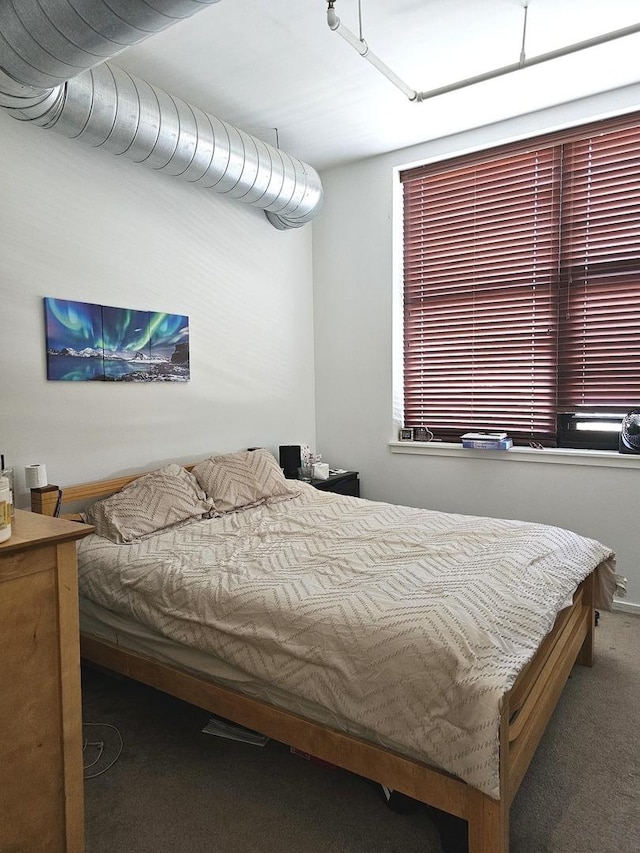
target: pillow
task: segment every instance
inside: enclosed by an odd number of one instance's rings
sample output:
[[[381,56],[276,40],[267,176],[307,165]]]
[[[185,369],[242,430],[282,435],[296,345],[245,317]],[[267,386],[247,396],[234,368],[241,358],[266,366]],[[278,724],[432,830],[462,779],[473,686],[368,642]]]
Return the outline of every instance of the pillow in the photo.
[[[253,450],[211,457],[193,467],[193,473],[209,498],[213,500],[215,511],[223,513],[261,504],[265,502],[272,503],[292,498],[300,493],[298,489],[288,484],[278,463],[269,451],[263,449]]]
[[[184,521],[200,519],[209,515],[212,509],[212,502],[199,487],[196,478],[180,465],[171,464],[163,468],[142,476],[126,486],[119,492],[90,506],[85,513],[87,522],[95,526],[97,534],[116,543],[128,543]]]

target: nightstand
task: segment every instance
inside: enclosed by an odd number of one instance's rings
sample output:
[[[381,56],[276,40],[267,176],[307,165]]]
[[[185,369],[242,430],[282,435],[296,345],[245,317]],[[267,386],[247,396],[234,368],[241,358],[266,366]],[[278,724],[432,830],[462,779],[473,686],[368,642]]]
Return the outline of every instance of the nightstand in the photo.
[[[331,475],[325,480],[313,479],[310,484],[317,489],[344,495],[359,497],[360,493],[360,486],[357,472],[348,471],[344,473]]]

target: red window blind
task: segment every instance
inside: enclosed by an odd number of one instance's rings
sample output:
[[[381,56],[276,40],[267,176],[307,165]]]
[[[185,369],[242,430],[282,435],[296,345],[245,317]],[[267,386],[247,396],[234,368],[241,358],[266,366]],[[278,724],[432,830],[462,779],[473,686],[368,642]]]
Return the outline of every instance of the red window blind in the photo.
[[[404,184],[405,370],[405,424],[425,424],[439,437],[456,441],[467,429],[504,428],[514,437],[554,433],[556,404],[553,388],[556,360],[556,296],[553,285],[557,267],[559,194],[558,187],[559,157],[553,148],[524,152],[439,173],[432,173]]]
[[[640,127],[635,126],[601,134],[567,144],[565,154],[565,177],[563,193],[561,272],[561,345],[559,363],[559,407],[566,411],[592,411],[625,412],[640,405]]]
[[[640,280],[640,229],[638,199],[640,130],[637,126],[608,129],[602,125],[579,131],[408,171],[402,175],[404,195],[404,386],[405,426],[427,425],[438,438],[457,441],[465,430],[504,429],[517,441],[555,443],[557,412],[563,410],[626,410],[640,404]]]

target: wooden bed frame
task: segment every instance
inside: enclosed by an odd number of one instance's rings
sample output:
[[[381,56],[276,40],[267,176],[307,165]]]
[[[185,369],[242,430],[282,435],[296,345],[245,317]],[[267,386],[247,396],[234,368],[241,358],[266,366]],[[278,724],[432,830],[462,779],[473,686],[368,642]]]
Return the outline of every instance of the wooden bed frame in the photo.
[[[81,656],[86,661],[136,680],[358,774],[467,821],[469,853],[509,853],[509,809],[574,664],[592,665],[595,621],[595,581],[593,572],[577,589],[571,606],[562,611],[533,659],[520,674],[504,701],[500,720],[500,800],[495,800],[446,772],[361,739],[326,727],[181,670],[87,635],[81,635]],[[72,486],[64,489],[64,504],[109,496],[142,474]],[[59,508],[62,496],[57,486],[48,486],[31,492],[32,511],[53,516]],[[78,514],[63,517],[79,520]]]

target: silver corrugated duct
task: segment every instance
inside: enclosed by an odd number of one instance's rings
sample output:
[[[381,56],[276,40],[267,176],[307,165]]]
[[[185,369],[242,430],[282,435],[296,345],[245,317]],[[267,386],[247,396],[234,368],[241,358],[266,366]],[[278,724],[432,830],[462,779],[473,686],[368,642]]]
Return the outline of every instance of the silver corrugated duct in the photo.
[[[0,0],[0,104],[17,119],[31,122],[191,182],[264,209],[270,222],[279,229],[298,227],[315,218],[322,201],[322,187],[317,172],[303,162],[104,61],[106,58],[218,0],[109,0],[108,7],[103,0],[21,0],[19,16],[10,0]]]

